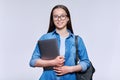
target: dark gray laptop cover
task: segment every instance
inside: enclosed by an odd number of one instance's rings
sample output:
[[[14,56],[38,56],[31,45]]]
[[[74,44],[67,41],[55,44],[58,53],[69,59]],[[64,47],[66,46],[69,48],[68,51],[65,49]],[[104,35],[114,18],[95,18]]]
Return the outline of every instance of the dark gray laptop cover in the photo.
[[[49,60],[52,59],[57,58],[55,57],[59,56],[59,51],[58,44],[56,39],[48,39],[46,40],[39,40],[38,43],[41,55],[41,59]]]

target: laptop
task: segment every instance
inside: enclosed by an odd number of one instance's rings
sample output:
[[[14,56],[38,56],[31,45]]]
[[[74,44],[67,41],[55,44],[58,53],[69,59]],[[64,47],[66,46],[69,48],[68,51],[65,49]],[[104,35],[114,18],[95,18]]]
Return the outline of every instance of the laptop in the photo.
[[[41,59],[48,60],[56,58],[58,55],[59,57],[59,50],[57,41],[54,37],[54,39],[40,40],[39,39],[38,44],[40,51],[41,55]]]

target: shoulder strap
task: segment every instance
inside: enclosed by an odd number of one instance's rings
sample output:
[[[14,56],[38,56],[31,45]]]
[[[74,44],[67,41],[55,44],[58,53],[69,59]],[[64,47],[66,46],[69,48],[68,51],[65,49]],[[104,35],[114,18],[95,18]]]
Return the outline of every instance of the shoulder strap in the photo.
[[[77,65],[78,60],[79,62],[78,51],[78,35],[75,35],[75,40],[76,52],[76,57],[75,64]]]

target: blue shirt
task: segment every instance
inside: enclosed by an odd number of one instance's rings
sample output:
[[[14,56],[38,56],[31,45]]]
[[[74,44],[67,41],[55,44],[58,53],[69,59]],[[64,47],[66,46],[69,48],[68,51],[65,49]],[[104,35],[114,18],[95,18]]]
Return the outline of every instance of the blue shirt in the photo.
[[[73,66],[75,65],[76,53],[75,39],[75,35],[73,34],[68,30],[69,34],[70,35],[66,38],[65,43],[65,61],[64,65],[69,66]],[[78,52],[80,60],[79,64],[81,65],[82,69],[82,71],[84,71],[90,66],[90,62],[87,54],[86,48],[81,37],[79,35],[78,40]],[[57,80],[57,76],[54,70],[44,70],[39,80]],[[30,66],[32,67],[36,67],[34,66],[36,61],[37,60],[41,58],[41,56],[40,51],[38,45],[39,44],[37,44],[32,56],[30,62]],[[54,31],[43,35],[40,39],[41,40],[56,38],[57,39],[59,48],[60,48],[60,36],[54,29]],[[60,80],[76,80],[76,78],[75,73],[69,73],[62,76],[60,76]]]

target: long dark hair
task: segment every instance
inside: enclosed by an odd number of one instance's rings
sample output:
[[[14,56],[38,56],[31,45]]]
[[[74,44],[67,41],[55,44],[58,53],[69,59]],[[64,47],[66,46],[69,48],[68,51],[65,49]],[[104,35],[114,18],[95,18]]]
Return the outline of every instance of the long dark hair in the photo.
[[[61,9],[65,10],[66,14],[67,12],[67,18],[68,16],[69,20],[67,24],[67,29],[68,29],[72,32],[70,33],[74,33],[72,27],[71,19],[70,14],[70,13],[67,7],[63,5],[57,5],[54,7],[53,8],[51,12],[50,17],[49,28],[47,33],[52,32],[54,29],[55,31],[55,27],[56,28],[54,23],[53,20],[53,13],[54,9],[59,8],[63,8]]]

